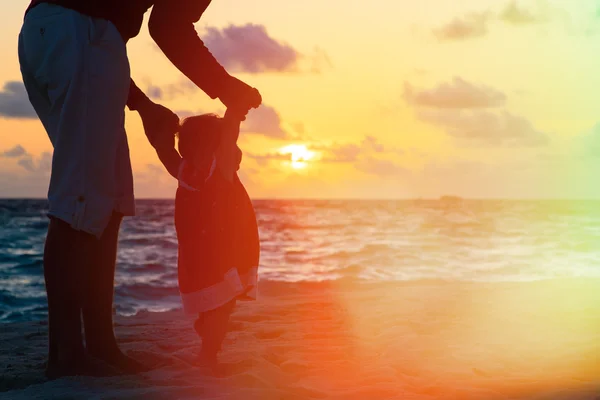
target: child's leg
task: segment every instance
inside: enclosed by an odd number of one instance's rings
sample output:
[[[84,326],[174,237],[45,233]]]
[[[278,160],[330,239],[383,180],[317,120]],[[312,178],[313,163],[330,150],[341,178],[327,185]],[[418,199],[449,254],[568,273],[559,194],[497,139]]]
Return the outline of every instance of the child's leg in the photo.
[[[236,300],[235,299],[221,307],[207,312],[202,315],[201,323],[197,323],[195,326],[201,335],[202,339],[202,350],[201,354],[207,361],[216,362],[216,356],[221,349],[221,347],[227,333],[229,319],[236,304]]]

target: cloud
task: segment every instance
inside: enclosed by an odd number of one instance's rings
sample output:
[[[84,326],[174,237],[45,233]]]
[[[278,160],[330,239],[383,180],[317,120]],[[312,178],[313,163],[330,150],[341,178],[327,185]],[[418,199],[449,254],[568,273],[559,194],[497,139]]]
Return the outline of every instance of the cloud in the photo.
[[[149,98],[156,100],[170,100],[182,96],[191,95],[198,92],[198,87],[187,78],[181,78],[179,81],[159,86],[155,85],[150,82],[147,84],[146,93]]]
[[[513,0],[508,4],[504,10],[500,13],[499,18],[506,23],[514,25],[524,25],[538,23],[544,20],[540,17],[533,14],[533,13],[518,6],[517,2]]]
[[[485,111],[456,111],[450,112],[446,110],[418,110],[417,116],[422,120],[442,128],[451,137],[457,140],[460,144],[469,146],[482,147],[492,146],[497,147],[534,147],[547,145],[549,141],[548,135],[534,128],[530,121],[520,116],[515,115],[505,110],[499,112]]]
[[[292,161],[292,154],[273,153],[259,154],[247,153],[243,153],[247,157],[253,159],[261,166],[266,166],[269,162],[274,161]]]
[[[343,163],[349,163],[357,161],[361,153],[361,149],[360,145],[356,144],[341,144],[339,145],[334,145],[330,147],[324,146],[312,146],[311,148],[312,150],[321,151],[323,154],[322,162]]]
[[[263,25],[248,24],[240,26],[230,25],[222,29],[207,27],[207,34],[203,36],[203,40],[218,61],[229,71],[250,73],[281,72],[297,71],[301,54],[290,45],[279,42],[270,36]]]
[[[498,90],[485,86],[472,84],[456,76],[451,83],[444,83],[435,88],[428,90],[416,90],[410,83],[405,83],[404,92],[404,97],[411,105],[419,107],[429,107],[449,109],[479,108],[496,107],[504,105],[506,101],[506,95]]]
[[[359,143],[334,144],[329,146],[312,145],[309,149],[323,153],[322,162],[341,163],[351,163],[358,162],[363,157],[368,154],[372,155],[385,152],[384,146],[373,136],[367,136]]]
[[[241,125],[241,132],[245,133],[262,135],[272,139],[284,140],[291,138],[290,132],[284,128],[284,124],[281,117],[276,109],[268,105],[263,104],[258,109],[254,109],[249,112],[245,121]],[[199,110],[195,111],[189,110],[178,110],[174,112],[182,119],[204,113],[207,111]],[[294,124],[293,127],[297,130],[303,131],[304,127],[300,124]],[[223,110],[218,110],[216,113],[221,116],[225,114]]]
[[[515,115],[505,110],[487,110],[504,106],[506,102],[506,95],[496,89],[482,85],[476,85],[457,77],[449,84],[444,83],[430,90],[416,90],[409,83],[405,83],[404,96],[408,103],[416,109],[416,115],[421,120],[441,128],[461,145],[466,146],[485,147],[489,146],[504,147],[532,147],[543,146],[549,143],[548,135],[535,129],[530,121],[521,116]]]
[[[366,159],[360,162],[354,167],[358,170],[371,175],[375,175],[381,177],[397,177],[405,174],[409,174],[411,172],[409,170],[398,165],[392,161],[384,159],[379,159],[372,157],[367,157]]]
[[[374,175],[383,178],[400,177],[409,171],[388,158],[391,157],[397,157],[404,152],[396,149],[389,149],[379,142],[375,136],[368,135],[359,143],[334,144],[329,146],[311,146],[310,149],[322,153],[321,162],[338,163],[349,163],[357,170],[370,175]]]
[[[0,93],[0,117],[11,119],[38,119],[37,115],[30,102],[24,85],[22,82],[14,81],[7,81]]]
[[[263,105],[257,109],[251,110],[248,115],[246,121],[242,122],[241,131],[244,132],[261,134],[270,138],[277,139],[285,139],[289,137],[289,133],[282,127],[282,121],[280,115],[273,107],[267,105]]]
[[[319,47],[314,47],[314,53],[309,55],[301,53],[290,45],[279,41],[270,36],[265,26],[256,24],[236,25],[232,24],[224,28],[208,27],[203,38],[204,42],[218,61],[229,71],[255,74],[264,73],[304,72],[319,73],[327,68],[332,67],[332,63],[326,51]]]
[[[434,31],[434,35],[440,40],[446,41],[459,40],[481,37],[487,35],[487,26],[491,16],[490,13],[473,13],[463,17],[454,19],[449,23]]]
[[[377,153],[381,153],[385,151],[385,150],[384,146],[380,143],[378,141],[376,137],[372,136],[366,136],[364,140],[363,141],[363,147],[365,147]]]
[[[157,184],[157,185],[170,182],[173,179],[162,164],[158,164],[148,163],[144,167],[136,169],[134,172],[134,176],[136,184],[138,183],[147,184]]]
[[[182,120],[186,118],[198,115],[202,115],[204,113],[201,111],[200,110],[195,112],[190,110],[176,110],[178,111],[174,111],[180,118]]]
[[[397,156],[397,152],[389,152],[385,148],[374,136],[366,136],[360,143],[328,144],[317,144],[307,145],[308,150],[317,153],[315,159],[322,163],[348,163],[352,164],[358,169],[364,172],[372,173],[382,167],[380,165],[374,166],[378,156],[392,154]],[[245,156],[254,160],[261,166],[266,166],[272,161],[292,161],[292,153],[287,153],[272,152],[261,154],[245,153]],[[312,161],[308,160],[309,164]]]
[[[34,174],[47,175],[49,176],[51,171],[52,158],[52,154],[49,152],[44,152],[37,158],[29,154],[22,157],[16,163],[29,172]]]
[[[49,175],[50,173],[52,162],[52,154],[49,152],[42,153],[39,157],[35,157],[31,154],[21,145],[17,145],[14,147],[1,153],[0,156],[13,159],[17,159],[17,164],[29,172],[37,174]]]
[[[19,159],[17,163],[19,165],[29,172],[35,172],[36,170],[37,169],[31,156],[26,156],[24,157]]]
[[[158,100],[162,100],[163,98],[163,91],[161,87],[151,85],[147,88],[146,92],[148,97],[152,99]]]
[[[396,149],[389,149],[379,142],[376,137],[368,135],[359,143],[354,143],[338,145],[336,144],[328,147],[324,146],[318,146],[310,147],[322,152],[323,155],[322,162],[338,163],[349,163],[357,170],[366,174],[386,179],[403,177],[407,175],[409,171],[389,158],[392,157],[396,159],[403,152]]]
[[[512,0],[499,12],[488,11],[468,14],[462,17],[457,17],[442,27],[433,30],[433,34],[441,41],[456,41],[484,37],[488,32],[488,26],[490,22],[495,21],[514,26],[521,26],[544,22],[547,18],[532,12],[519,6],[516,0]]]
[[[26,150],[20,145],[16,145],[16,146],[12,148],[1,153],[0,153],[3,157],[12,158],[17,158],[27,154]]]

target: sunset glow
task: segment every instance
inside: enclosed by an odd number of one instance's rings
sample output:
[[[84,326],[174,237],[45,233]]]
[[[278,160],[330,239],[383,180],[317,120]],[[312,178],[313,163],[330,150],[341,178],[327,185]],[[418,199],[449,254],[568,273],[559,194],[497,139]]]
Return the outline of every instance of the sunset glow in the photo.
[[[295,169],[301,169],[306,168],[307,164],[315,158],[315,153],[309,150],[306,145],[293,144],[284,147],[280,149],[280,153],[284,155],[290,155],[290,166]]]
[[[600,400],[600,61],[600,0],[302,0],[196,0],[52,1],[4,0],[0,28],[0,312],[1,393],[10,398],[303,399],[526,400]]]
[[[264,105],[249,114],[239,141],[244,154],[242,169],[249,193],[256,198],[286,197],[433,198],[448,194],[479,198],[599,198],[600,186],[595,184],[599,162],[594,150],[600,146],[600,132],[596,96],[600,83],[597,43],[600,32],[597,1],[465,0],[454,2],[427,0],[417,3],[378,1],[368,3],[308,0],[289,8],[288,2],[223,0],[213,1],[196,28],[210,50],[230,73],[261,90]],[[27,105],[16,55],[17,37],[28,0],[14,0],[4,4],[0,50],[5,56],[0,67],[0,155],[0,197],[45,197],[49,178],[45,166],[52,150],[43,128]],[[144,25],[140,35],[127,44],[133,77],[151,98],[184,116],[208,112],[224,113],[223,106],[186,81],[157,48]],[[137,197],[172,197],[176,184],[163,169],[145,137],[138,115],[127,111],[127,126]],[[309,144],[323,154],[316,163],[301,146]],[[285,164],[278,149],[292,149],[292,160]],[[289,175],[290,168],[303,173]]]

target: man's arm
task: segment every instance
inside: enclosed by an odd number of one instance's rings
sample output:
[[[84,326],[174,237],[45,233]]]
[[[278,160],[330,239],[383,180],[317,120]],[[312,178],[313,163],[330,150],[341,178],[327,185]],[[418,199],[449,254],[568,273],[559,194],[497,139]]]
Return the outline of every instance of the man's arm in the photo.
[[[131,78],[130,83],[129,95],[127,102],[127,107],[132,111],[137,111],[152,102],[137,86]]]
[[[198,21],[210,3],[210,0],[157,0],[153,7],[149,22],[149,28],[150,34],[158,46],[172,63],[185,75],[208,95],[213,99],[219,98],[227,108],[231,107],[240,110],[258,107],[262,101],[261,97],[258,91],[228,74],[206,47],[195,30],[194,23]]]
[[[171,1],[159,0],[154,3],[149,22],[149,32],[156,43],[171,62],[186,76],[213,99],[219,97],[229,77],[227,71],[222,67],[197,35],[194,25],[200,18],[210,2],[206,0],[179,0]]]

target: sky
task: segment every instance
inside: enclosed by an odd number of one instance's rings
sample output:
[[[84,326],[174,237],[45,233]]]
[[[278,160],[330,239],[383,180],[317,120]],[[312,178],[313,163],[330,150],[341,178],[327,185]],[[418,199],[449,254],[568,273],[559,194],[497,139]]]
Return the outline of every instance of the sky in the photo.
[[[472,198],[536,198],[600,199],[600,108],[598,103],[600,84],[600,0],[422,0],[418,2],[391,0],[305,0],[296,2],[273,0],[214,0],[196,27],[208,47],[230,73],[261,90],[263,106],[249,114],[238,144],[245,153],[240,174],[252,198],[427,198],[450,195]],[[45,197],[49,181],[52,149],[46,134],[28,102],[19,71],[17,41],[27,0],[3,1],[0,26],[0,197]],[[184,117],[205,112],[223,113],[223,106],[192,85],[154,45],[145,23],[140,34],[127,45],[134,80],[152,99]],[[137,198],[173,198],[177,182],[168,176],[145,137],[138,114],[127,111],[127,127]]]

